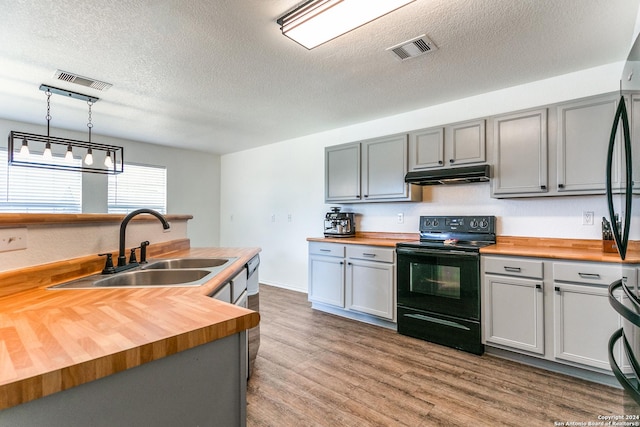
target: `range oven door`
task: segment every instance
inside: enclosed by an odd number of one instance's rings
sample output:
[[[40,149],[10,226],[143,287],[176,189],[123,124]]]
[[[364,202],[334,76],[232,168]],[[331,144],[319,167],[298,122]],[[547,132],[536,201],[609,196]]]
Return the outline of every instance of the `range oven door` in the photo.
[[[445,250],[397,247],[397,267],[398,307],[403,307],[460,318],[479,321],[480,317],[480,272],[479,253],[453,250]]]

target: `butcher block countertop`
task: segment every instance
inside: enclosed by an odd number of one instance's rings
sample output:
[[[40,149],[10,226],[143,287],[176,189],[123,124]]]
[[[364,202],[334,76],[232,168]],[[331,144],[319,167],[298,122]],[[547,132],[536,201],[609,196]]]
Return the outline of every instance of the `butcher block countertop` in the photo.
[[[621,262],[618,253],[605,253],[602,249],[602,241],[593,239],[573,239],[526,237],[497,236],[497,244],[485,247],[480,250],[481,254],[490,255],[520,256],[584,261],[607,262],[617,263]],[[338,243],[390,247],[394,247],[398,242],[419,240],[419,233],[413,233],[361,232],[354,237],[309,237],[306,241],[313,242]],[[640,263],[640,241],[631,241],[624,263]]]
[[[395,233],[373,232],[356,232],[355,237],[308,237],[306,241],[316,242],[351,244],[390,247],[395,247],[397,242],[408,241],[415,241],[419,240],[419,233]]]
[[[521,237],[497,236],[497,244],[485,247],[480,250],[481,254],[488,255],[506,255],[570,260],[621,263],[640,263],[640,242],[634,241],[630,242],[625,260],[621,261],[617,252],[612,253],[602,252],[602,241],[598,240]]]
[[[232,264],[205,284],[197,287],[166,287],[123,289],[106,288],[90,289],[46,289],[55,281],[38,280],[38,274],[44,277],[42,268],[24,272],[24,280],[32,280],[35,284],[29,289],[0,297],[0,409],[11,407],[207,343],[232,335],[256,326],[259,321],[259,313],[213,299],[207,296],[218,287],[233,278],[251,258],[260,252],[260,248],[184,248],[160,255],[151,253],[152,258],[215,257],[239,257]],[[4,279],[15,280],[9,272],[0,274],[0,288],[4,283]],[[68,273],[63,273],[61,282],[73,279]],[[56,266],[60,271],[71,269],[66,266]],[[46,278],[57,277],[52,271]]]

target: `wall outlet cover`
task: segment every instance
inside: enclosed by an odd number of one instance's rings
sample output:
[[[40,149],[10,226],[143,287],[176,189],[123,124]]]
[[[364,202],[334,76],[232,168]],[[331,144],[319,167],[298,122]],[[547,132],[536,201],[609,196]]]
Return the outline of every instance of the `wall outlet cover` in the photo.
[[[0,228],[0,252],[4,252],[18,250],[22,250],[27,248],[27,227],[21,227],[19,228]]]

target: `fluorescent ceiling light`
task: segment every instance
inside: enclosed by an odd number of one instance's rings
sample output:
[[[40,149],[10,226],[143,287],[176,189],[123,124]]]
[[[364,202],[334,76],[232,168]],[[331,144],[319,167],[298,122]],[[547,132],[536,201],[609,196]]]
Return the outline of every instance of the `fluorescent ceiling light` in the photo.
[[[280,25],[283,34],[306,48],[311,49],[376,19],[415,0],[310,0],[277,20]]]

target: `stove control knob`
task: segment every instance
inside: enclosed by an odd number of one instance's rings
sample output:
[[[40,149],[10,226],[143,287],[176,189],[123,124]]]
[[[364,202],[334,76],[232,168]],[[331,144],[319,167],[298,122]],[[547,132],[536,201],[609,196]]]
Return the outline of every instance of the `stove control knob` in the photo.
[[[470,227],[473,228],[477,228],[478,226],[478,221],[476,219],[472,219],[470,223]]]
[[[488,221],[486,219],[482,219],[479,224],[481,228],[487,228],[488,226]]]
[[[424,224],[427,228],[428,227],[432,224],[431,223],[430,219],[425,219]]]
[[[437,219],[434,219],[433,222],[433,226],[436,227],[440,224],[439,223]]]

